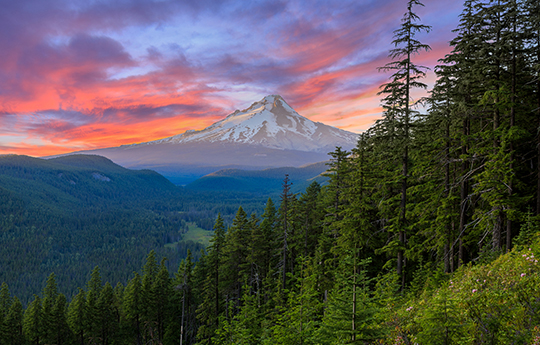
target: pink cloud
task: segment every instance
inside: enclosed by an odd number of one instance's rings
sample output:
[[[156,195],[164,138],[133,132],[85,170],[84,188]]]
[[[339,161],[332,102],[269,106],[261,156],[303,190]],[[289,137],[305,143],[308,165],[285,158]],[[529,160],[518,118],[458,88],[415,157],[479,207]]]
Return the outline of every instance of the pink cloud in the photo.
[[[280,93],[302,114],[318,121],[357,131],[366,128],[381,112],[376,94],[378,85],[387,81],[387,76],[375,70],[387,61],[386,55],[391,46],[391,31],[397,27],[405,8],[393,0],[364,3],[353,1],[315,1],[308,6],[292,2],[259,2],[246,4],[235,1],[204,0],[183,2],[142,0],[135,2],[112,1],[98,2],[70,2],[69,7],[63,0],[43,0],[26,7],[19,2],[0,0],[8,19],[0,23],[0,124],[22,140],[44,143],[35,147],[36,152],[68,151],[72,148],[97,148],[157,139],[180,133],[187,129],[200,129],[227,115],[239,102],[234,95],[239,92],[258,93]],[[146,42],[137,36],[126,37],[124,32],[160,31],[162,26],[187,27],[215,21],[215,37],[224,38],[203,49],[197,46],[199,33],[181,37],[173,50],[167,41]],[[431,66],[449,50],[446,39],[438,41],[435,36],[432,52],[418,56],[418,63]],[[0,141],[0,152],[31,152],[32,144]],[[436,10],[425,11],[427,17],[439,15]],[[435,0],[427,8],[444,2]],[[0,136],[7,136],[8,130],[4,129]],[[208,27],[201,27],[201,32],[208,32]],[[445,31],[452,21],[446,20]],[[138,51],[129,49],[139,44]],[[246,41],[229,42],[235,39]]]

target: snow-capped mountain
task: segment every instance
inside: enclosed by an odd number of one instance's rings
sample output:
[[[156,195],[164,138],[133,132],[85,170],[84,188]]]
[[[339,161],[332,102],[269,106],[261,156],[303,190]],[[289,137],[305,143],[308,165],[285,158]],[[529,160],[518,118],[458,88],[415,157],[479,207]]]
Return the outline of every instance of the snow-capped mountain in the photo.
[[[200,131],[191,130],[181,134],[160,140],[149,142],[149,144],[164,143],[172,143],[176,144],[202,142],[215,142],[256,145],[260,145],[268,148],[305,151],[326,152],[331,151],[337,146],[349,149],[355,146],[358,139],[357,134],[326,125],[319,122],[314,122],[300,115],[278,95],[270,95],[255,103],[245,110],[237,110],[223,119]]]
[[[205,175],[226,168],[253,170],[282,167],[298,167],[308,164],[329,160],[328,152],[334,151],[336,146],[349,150],[356,145],[358,135],[320,123],[312,121],[298,114],[281,96],[271,95],[241,111],[237,110],[222,120],[200,131],[190,131],[164,139],[142,143],[76,153],[101,155],[124,167],[134,169],[153,169],[178,184],[185,184]]]

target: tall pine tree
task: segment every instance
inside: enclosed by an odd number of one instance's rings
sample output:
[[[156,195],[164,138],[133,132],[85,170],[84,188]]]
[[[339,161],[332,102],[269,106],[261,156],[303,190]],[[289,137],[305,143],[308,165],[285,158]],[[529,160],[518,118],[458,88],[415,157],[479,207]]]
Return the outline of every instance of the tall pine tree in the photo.
[[[422,50],[429,51],[430,47],[416,39],[416,35],[422,32],[429,32],[432,27],[417,23],[420,19],[413,10],[413,6],[424,6],[419,0],[408,0],[407,5],[407,10],[403,17],[401,27],[394,31],[394,39],[392,43],[396,47],[389,52],[393,61],[380,68],[381,71],[393,71],[390,82],[383,85],[380,94],[387,94],[383,100],[386,109],[385,114],[397,117],[397,121],[399,125],[400,147],[402,161],[401,178],[401,193],[400,214],[398,218],[398,235],[400,246],[397,253],[397,272],[402,278],[402,286],[404,286],[405,280],[404,268],[405,262],[404,252],[406,247],[406,231],[408,226],[407,211],[407,195],[409,171],[410,126],[412,118],[415,113],[411,108],[412,99],[411,91],[416,88],[426,89],[427,85],[419,80],[425,77],[425,67],[415,64],[411,59]]]

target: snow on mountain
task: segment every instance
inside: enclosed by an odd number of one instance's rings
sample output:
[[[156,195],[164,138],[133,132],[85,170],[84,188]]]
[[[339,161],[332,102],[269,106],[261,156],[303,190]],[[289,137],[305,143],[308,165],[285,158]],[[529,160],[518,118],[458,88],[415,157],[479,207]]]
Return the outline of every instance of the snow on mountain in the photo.
[[[178,144],[204,142],[209,143],[216,143],[220,142],[227,143],[259,145],[272,149],[320,152],[332,152],[336,145],[348,149],[355,146],[358,138],[357,134],[326,125],[318,122],[314,122],[300,115],[278,95],[270,95],[255,103],[245,110],[237,110],[223,119],[200,131],[191,130],[175,136],[138,145],[155,144]]]
[[[143,143],[78,152],[77,153],[103,156],[124,167],[132,169],[153,169],[177,184],[187,184],[205,175],[223,169],[232,169],[255,170],[283,167],[296,167],[329,160],[328,152],[334,152],[336,145],[348,150],[356,146],[358,135],[313,121],[301,116],[279,96],[271,95],[243,110],[237,110],[222,120],[200,131],[187,131],[182,134],[159,140]]]

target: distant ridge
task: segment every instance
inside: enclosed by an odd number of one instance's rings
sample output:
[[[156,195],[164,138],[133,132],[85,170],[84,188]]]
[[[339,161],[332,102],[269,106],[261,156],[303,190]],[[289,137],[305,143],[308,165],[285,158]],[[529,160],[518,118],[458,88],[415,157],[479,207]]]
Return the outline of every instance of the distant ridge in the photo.
[[[327,181],[327,177],[321,176],[328,168],[325,161],[300,167],[289,167],[273,168],[255,171],[236,169],[224,169],[207,175],[187,185],[186,188],[196,190],[242,191],[246,191],[271,195],[280,193],[285,174],[289,175],[290,180],[292,183],[292,191],[295,193],[304,191],[311,183],[315,181],[321,184]]]
[[[13,155],[0,157],[0,188],[11,192],[20,199],[29,202],[28,207],[39,207],[45,209],[49,209],[63,213],[68,212],[78,212],[82,209],[90,207],[106,208],[119,202],[118,196],[121,195],[128,199],[144,198],[160,195],[166,195],[177,188],[168,180],[154,171],[146,170],[133,171],[122,167],[103,157],[91,155],[74,155],[49,159],[43,159],[26,156]],[[73,205],[83,205],[78,208]]]

